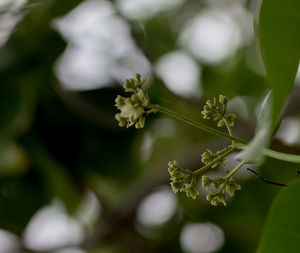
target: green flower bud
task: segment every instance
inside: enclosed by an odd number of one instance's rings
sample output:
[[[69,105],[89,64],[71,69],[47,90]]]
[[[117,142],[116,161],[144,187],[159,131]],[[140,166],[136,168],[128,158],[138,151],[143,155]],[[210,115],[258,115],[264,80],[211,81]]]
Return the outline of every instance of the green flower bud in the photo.
[[[137,129],[142,128],[144,127],[145,123],[145,117],[143,116],[141,116],[138,121],[139,122],[136,122],[135,126]]]
[[[123,87],[124,88],[126,92],[132,92],[136,91],[136,84],[134,79],[127,79],[124,84]]]
[[[203,109],[204,112],[211,112],[210,106],[206,105],[205,105]]]
[[[184,181],[174,181],[170,183],[172,191],[176,194],[177,193],[184,187],[185,183]]]
[[[210,201],[211,203],[211,205],[215,206],[219,206],[220,202],[220,200],[216,197],[215,197]]]
[[[222,95],[219,95],[219,102],[224,105],[226,105],[228,102],[229,101],[227,97]]]
[[[227,114],[226,117],[227,121],[230,127],[231,125],[231,127],[234,126],[234,119],[236,118],[235,114]]]
[[[153,109],[148,110],[147,106],[149,105],[150,101],[148,95],[144,93],[141,87],[147,80],[146,78],[142,83],[140,74],[135,74],[134,78],[126,80],[123,86],[126,92],[132,92],[133,94],[129,97],[125,98],[119,95],[117,97],[115,101],[116,102],[115,106],[120,110],[120,112],[116,118],[119,122],[119,126],[124,127],[129,127],[135,125],[136,128],[143,128],[145,124],[145,116],[151,113],[157,111]]]
[[[212,180],[208,177],[204,175],[203,177],[202,175],[202,187],[206,189],[208,189],[212,182]]]
[[[141,75],[138,73],[137,72],[134,76],[134,78],[138,81],[136,82],[141,83]]]
[[[223,119],[219,120],[219,121],[217,125],[219,127],[221,127],[225,125],[225,123],[224,119]]]
[[[194,187],[189,187],[187,191],[186,192],[186,196],[189,198],[196,199],[199,194],[199,191]]]
[[[214,98],[211,100],[207,100],[207,102],[206,103],[211,111],[215,109],[216,107],[216,99]]]
[[[218,187],[224,183],[224,179],[220,178],[214,178],[212,181],[213,186],[217,189]]]
[[[212,112],[208,111],[204,111],[200,112],[202,113],[204,119],[211,119],[212,115],[213,115]]]
[[[215,196],[215,194],[213,193],[211,193],[207,195],[206,198],[209,202],[213,200]]]
[[[216,115],[213,119],[213,121],[216,121],[221,119],[221,115]]]
[[[173,160],[175,161],[169,161],[168,165],[169,167],[169,171],[173,171],[174,169],[178,169],[179,167],[178,163],[176,162],[178,161]]]
[[[236,190],[240,190],[241,188],[242,187],[238,184],[231,181],[232,182],[229,182],[226,186],[226,190],[230,196],[233,196],[234,195]]]
[[[201,155],[202,159],[200,160],[205,164],[207,164],[213,161],[215,157],[214,156],[214,155],[211,150],[207,149],[207,151],[206,151]]]
[[[116,99],[115,100],[115,106],[120,110],[122,107],[123,106],[125,105],[125,98],[119,95],[118,95]]]
[[[211,100],[207,100],[206,104],[204,106],[202,113],[204,119],[212,120],[214,121],[218,121],[217,125],[218,127],[222,127],[227,124],[225,124],[225,118],[228,123],[229,126],[234,126],[234,121],[235,115],[233,114],[227,114],[228,99],[226,96],[220,95],[219,94],[219,99],[214,98]]]

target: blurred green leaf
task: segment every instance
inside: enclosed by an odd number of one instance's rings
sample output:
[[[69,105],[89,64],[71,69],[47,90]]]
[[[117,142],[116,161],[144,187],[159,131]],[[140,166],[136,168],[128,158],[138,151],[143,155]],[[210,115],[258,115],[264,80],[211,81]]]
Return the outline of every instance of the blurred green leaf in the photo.
[[[0,139],[0,177],[11,175],[15,175],[20,173],[24,173],[28,167],[28,158],[23,148],[16,143],[14,142],[3,139]]]
[[[242,160],[246,161],[248,163],[254,163],[258,165],[263,161],[263,149],[268,146],[271,135],[271,126],[272,120],[271,116],[272,102],[272,96],[270,92],[266,97],[261,107],[260,113],[259,113],[257,121],[256,132],[254,137],[248,145],[246,149],[240,153],[239,159]]]
[[[173,20],[169,17],[165,15],[156,15],[151,19],[146,22],[142,29],[136,29],[136,41],[143,49],[150,61],[154,61],[165,54],[176,49],[176,33],[171,29]]]
[[[280,0],[263,0],[261,6],[259,20],[259,30],[258,32],[262,54],[267,73],[268,82],[273,91],[272,95],[273,99],[272,120],[272,127],[274,128],[277,124],[284,106],[293,86],[297,70],[299,64],[300,50],[300,0],[288,0],[284,1]]]
[[[11,137],[17,137],[27,131],[30,126],[32,119],[35,107],[36,101],[36,91],[37,85],[33,82],[27,82],[28,80],[13,78],[4,84],[0,88],[0,128],[0,134]]]
[[[256,95],[262,92],[262,90],[266,88],[263,77],[254,72],[249,66],[247,62],[245,57],[237,55],[241,58],[234,64],[229,60],[225,63],[218,66],[204,66],[202,74],[202,87],[206,95],[212,96],[216,96],[220,94],[223,94],[230,97],[238,95],[241,96],[247,96]]]
[[[16,233],[21,234],[23,229],[24,229],[32,216],[40,207],[46,204],[45,191],[45,187],[40,181],[36,173],[30,172],[25,175],[21,177],[20,176],[2,177],[0,179],[0,227]]]
[[[300,252],[300,246],[299,242],[300,234],[300,201],[299,197],[300,193],[300,180],[298,179],[293,181],[284,189],[278,194],[273,203],[270,209],[264,228],[258,251],[260,253],[269,253],[296,252]]]
[[[51,155],[42,144],[33,137],[28,145],[27,143],[27,149],[32,159],[33,164],[35,169],[39,174],[48,192],[50,199],[57,197],[61,199],[65,203],[67,210],[71,213],[75,211],[80,203],[81,197],[79,186],[77,188],[73,179],[66,169],[54,158]]]
[[[272,93],[268,97],[267,101],[263,104],[260,115],[258,118],[255,136],[246,149],[240,154],[240,159],[247,161],[245,162],[260,164],[263,159],[262,151],[268,144],[271,137],[272,131],[276,126],[279,120],[280,115],[293,86],[299,62],[300,50],[300,2],[297,0],[284,1],[276,0],[263,0],[260,11],[259,30],[259,34],[260,44],[265,66],[267,70],[267,75],[268,82],[272,89]]]

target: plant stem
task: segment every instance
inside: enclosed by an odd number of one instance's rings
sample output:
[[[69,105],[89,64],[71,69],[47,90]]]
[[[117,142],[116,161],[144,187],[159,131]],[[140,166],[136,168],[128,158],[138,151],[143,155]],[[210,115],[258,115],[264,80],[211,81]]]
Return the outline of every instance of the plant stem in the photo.
[[[222,164],[227,174],[230,172],[229,168],[226,166],[224,162]]]
[[[239,163],[234,169],[229,172],[230,173],[226,175],[224,183],[222,187],[219,192],[222,192],[224,189],[224,194],[225,192],[225,188],[227,183],[234,174],[246,163],[243,161]]]
[[[203,124],[193,120],[185,116],[178,113],[172,111],[159,105],[154,105],[150,104],[147,108],[153,109],[174,118],[187,124],[193,126],[202,130],[229,140],[233,141],[235,149],[245,149],[248,142],[244,140],[227,134],[223,132],[207,126]],[[264,155],[269,156],[267,157],[275,158],[279,160],[295,163],[300,163],[300,156],[298,155],[289,154],[276,151],[266,148],[263,151]]]
[[[233,170],[231,170],[229,174],[227,174],[225,178],[229,180],[245,163],[245,161],[241,161]]]
[[[215,159],[211,162],[209,163],[197,170],[192,172],[193,177],[194,176],[197,176],[204,172],[212,166],[217,162],[221,160],[225,157],[226,157],[230,154],[236,150],[236,148],[231,146],[228,146],[227,148],[228,150],[224,153]]]
[[[222,137],[226,139],[240,143],[247,144],[247,142],[243,140],[233,136],[229,135],[228,134],[210,127],[198,122],[191,119],[185,116],[170,110],[159,105],[149,105],[148,107],[152,109],[155,109],[160,112],[170,116],[185,123],[215,135]]]
[[[229,125],[228,121],[227,121],[226,117],[222,117],[224,121],[227,128],[228,132],[230,136],[233,136],[231,128]]]
[[[294,163],[300,163],[300,156],[298,155],[296,155],[284,153],[277,151],[266,148],[262,150],[264,154],[265,155],[269,157],[284,161]],[[237,149],[245,149],[247,146],[243,144],[238,143],[234,143],[233,147],[234,146]]]
[[[272,158],[276,158],[276,159],[288,162],[296,163],[300,163],[300,156],[298,155],[289,154],[276,151],[269,149],[268,150],[267,148],[263,150],[264,155],[265,155]]]

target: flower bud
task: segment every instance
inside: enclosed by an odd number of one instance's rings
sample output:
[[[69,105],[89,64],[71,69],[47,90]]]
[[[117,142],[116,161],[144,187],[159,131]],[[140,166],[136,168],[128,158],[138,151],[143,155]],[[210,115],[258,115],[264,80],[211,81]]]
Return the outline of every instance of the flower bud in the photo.
[[[219,102],[224,105],[226,105],[228,102],[229,101],[227,97],[222,95],[219,95]]]
[[[141,75],[138,73],[137,72],[134,76],[135,79],[140,83],[141,83]]]
[[[225,125],[225,123],[224,119],[223,119],[219,120],[219,121],[217,125],[219,127],[221,127]]]
[[[212,181],[210,178],[204,175],[203,177],[202,175],[202,187],[206,189],[209,189],[207,188],[211,185]]]
[[[216,197],[211,200],[211,205],[215,206],[219,206],[220,202],[220,200]]]

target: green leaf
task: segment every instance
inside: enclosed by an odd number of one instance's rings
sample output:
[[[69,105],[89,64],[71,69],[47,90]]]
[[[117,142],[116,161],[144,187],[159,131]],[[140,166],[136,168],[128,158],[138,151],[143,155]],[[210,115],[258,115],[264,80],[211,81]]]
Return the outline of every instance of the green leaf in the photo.
[[[26,172],[28,168],[29,164],[29,160],[25,151],[21,146],[16,143],[12,141],[1,138],[0,139],[0,178],[3,177],[14,175],[22,174]]]
[[[265,223],[258,251],[260,253],[265,253],[300,252],[300,246],[299,242],[300,236],[300,197],[299,199],[300,191],[300,179],[298,179],[293,181],[284,189],[278,194],[273,203],[271,207]]]
[[[260,8],[258,32],[262,54],[267,73],[268,82],[273,91],[272,94],[273,99],[272,118],[272,127],[274,129],[278,122],[287,99],[292,89],[299,63],[300,51],[300,0],[263,0]]]
[[[262,112],[258,119],[255,136],[244,151],[240,155],[239,159],[245,160],[246,162],[260,164],[263,160],[263,150],[269,143],[272,132],[275,128],[280,118],[284,106],[293,86],[299,62],[300,50],[300,0],[289,0],[285,1],[279,0],[263,0],[260,9],[258,33],[264,62],[267,72],[267,80],[272,90],[271,95],[264,104],[261,111]]]
[[[248,163],[254,163],[258,165],[263,161],[263,149],[268,146],[271,135],[271,126],[272,120],[271,116],[272,94],[269,92],[261,106],[260,112],[258,116],[255,136],[247,146],[245,150],[241,152],[239,156],[239,160],[243,160]]]

